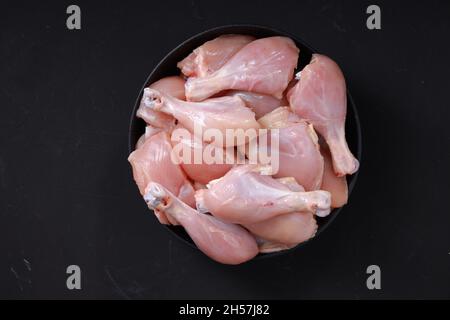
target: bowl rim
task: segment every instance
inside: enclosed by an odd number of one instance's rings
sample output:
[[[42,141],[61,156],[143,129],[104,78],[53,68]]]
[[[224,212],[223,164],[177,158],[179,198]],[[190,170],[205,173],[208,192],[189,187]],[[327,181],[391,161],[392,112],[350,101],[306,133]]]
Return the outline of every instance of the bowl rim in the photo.
[[[219,32],[223,34],[230,33],[229,29],[246,28],[264,31],[273,33],[293,39],[296,43],[300,43],[312,53],[320,53],[320,51],[316,50],[300,37],[280,29],[276,29],[272,27],[254,24],[226,24],[228,25],[217,26],[200,32],[190,37],[183,41],[163,56],[148,75],[144,84],[140,90],[132,110],[128,131],[128,148],[129,154],[135,150],[135,142],[133,138],[134,127],[137,121],[141,121],[136,116],[136,112],[140,104],[144,90],[150,83],[153,76],[166,61],[168,58],[186,45],[195,40],[202,37]],[[360,163],[360,169],[350,177],[351,181],[348,185],[348,200],[354,188],[361,169],[362,155],[362,135],[361,124],[355,102],[348,88],[348,83],[346,80],[347,108],[351,107],[356,129],[356,150],[352,151]],[[318,238],[321,233],[328,228],[345,206],[333,209],[325,223],[319,227],[314,237],[291,248],[276,252],[258,254],[252,261],[258,259],[263,259],[291,253]],[[193,241],[189,241],[173,230],[173,226],[164,225],[165,229],[171,234],[192,248],[199,250]]]

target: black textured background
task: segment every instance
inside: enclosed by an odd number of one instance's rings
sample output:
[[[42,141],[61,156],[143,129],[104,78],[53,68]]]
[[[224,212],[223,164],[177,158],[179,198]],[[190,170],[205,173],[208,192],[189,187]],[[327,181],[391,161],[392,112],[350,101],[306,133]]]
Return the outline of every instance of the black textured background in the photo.
[[[450,5],[448,1],[376,1],[382,12],[382,31],[369,31],[365,26],[369,1],[116,1],[37,1],[33,2],[3,1],[0,10],[0,297],[9,298],[339,298],[450,298],[450,211],[448,207],[450,169],[449,105]],[[349,203],[329,229],[308,245],[290,254],[234,267],[219,265],[174,238],[147,211],[132,180],[127,158],[127,132],[131,109],[141,87],[152,68],[168,51],[190,36],[212,27],[234,23],[244,23],[265,25],[291,32],[340,63],[359,111],[363,135],[363,159],[359,178]],[[68,31],[65,26],[67,5],[78,4],[82,11],[82,31]],[[66,266],[76,264],[82,268],[82,291],[66,290]],[[382,290],[370,292],[366,287],[366,266],[378,264],[382,271]]]

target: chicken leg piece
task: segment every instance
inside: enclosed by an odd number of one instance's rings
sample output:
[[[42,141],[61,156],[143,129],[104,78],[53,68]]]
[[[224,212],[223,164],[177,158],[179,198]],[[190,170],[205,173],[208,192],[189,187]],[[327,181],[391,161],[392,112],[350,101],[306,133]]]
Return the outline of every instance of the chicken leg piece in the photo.
[[[193,133],[196,133],[194,129],[196,125],[203,131],[210,129],[220,130],[223,138],[227,136],[227,129],[237,130],[258,129],[260,126],[255,118],[255,115],[245,104],[240,97],[224,97],[208,99],[202,102],[186,102],[175,98],[156,90],[146,88],[145,91],[146,100],[143,102],[145,106],[154,110],[161,111],[174,117],[186,128]],[[221,147],[225,147],[223,141],[214,141],[217,146]],[[206,142],[213,142],[201,136],[199,138]],[[227,147],[233,147],[236,139],[233,140]]]
[[[212,216],[206,214],[202,214],[188,206],[177,198],[169,191],[161,185],[156,183],[150,183],[147,188],[144,198],[150,209],[162,211],[183,226],[198,248],[208,256],[216,261],[226,264],[236,265],[250,260],[258,254],[258,248],[255,240],[250,233],[240,226],[224,222]]]
[[[281,107],[276,109],[259,120],[259,123],[265,128],[269,128],[270,142],[277,138],[279,142],[278,158],[279,162],[279,169],[274,176],[278,178],[285,177],[294,177],[298,183],[302,185],[307,191],[318,190],[322,181],[324,166],[324,161],[320,152],[317,135],[314,130],[313,126],[300,119],[286,107]],[[259,137],[264,139],[264,136]]]
[[[336,175],[341,176],[348,174],[352,174],[358,170],[359,162],[350,151],[345,138],[345,122],[347,105],[346,86],[344,77],[338,65],[332,60],[324,55],[314,54],[310,64],[305,67],[297,76],[299,79],[298,83],[289,91],[288,97],[292,110],[305,120],[313,124],[315,129],[323,136],[330,148],[333,160],[333,165]]]
[[[139,118],[143,119],[146,123],[155,127],[162,128],[168,131],[172,130],[175,125],[175,119],[171,116],[144,106],[146,105],[143,103],[147,98],[144,90],[144,94],[139,107],[136,114]],[[154,89],[181,100],[185,100],[185,94],[184,89],[185,81],[181,77],[175,76],[167,77],[158,80],[148,87]]]
[[[174,163],[171,158],[172,148],[167,132],[160,132],[148,138],[144,142],[140,147],[130,154],[128,161],[132,164],[133,176],[142,195],[145,195],[145,189],[150,182],[157,182],[163,185],[175,194],[179,196],[181,200],[191,206],[195,206],[194,190],[191,184],[187,179],[184,173],[181,169],[179,165]],[[170,222],[165,215],[155,211],[158,219],[161,223],[166,224]]]
[[[228,62],[215,72],[205,77],[191,78],[188,79],[185,86],[187,100],[192,101],[201,101],[221,91],[231,89],[248,91],[275,96],[276,98],[281,99],[283,92],[293,77],[293,73],[298,61],[299,50],[291,39],[284,37],[270,37],[256,40],[251,42],[234,55]]]
[[[263,221],[282,214],[301,211],[314,213],[319,216],[325,216],[329,214],[331,201],[329,192],[325,191],[299,192],[293,192],[287,186],[268,175],[263,175],[270,173],[271,168],[267,166],[249,165],[241,165],[233,168],[223,177],[208,183],[208,190],[197,190],[195,194],[197,209],[201,212],[210,212],[215,216],[225,221],[246,225]]]
[[[204,44],[197,48],[187,57],[178,63],[177,65],[184,75],[188,77],[204,77],[219,69],[237,52],[243,47],[255,39],[254,37],[243,35],[235,35],[231,34],[229,35],[222,35],[210,41],[205,42]]]
[[[264,239],[264,252],[269,247],[267,243],[278,244],[280,249],[287,249],[284,247],[291,247],[308,240],[316,234],[318,227],[314,215],[309,212],[294,212],[292,213],[283,214],[267,220],[252,224],[244,225],[248,230],[259,238]],[[292,191],[303,192],[304,188],[296,182],[294,178],[290,177],[276,180],[284,184]],[[270,250],[275,251],[276,246],[272,245]]]

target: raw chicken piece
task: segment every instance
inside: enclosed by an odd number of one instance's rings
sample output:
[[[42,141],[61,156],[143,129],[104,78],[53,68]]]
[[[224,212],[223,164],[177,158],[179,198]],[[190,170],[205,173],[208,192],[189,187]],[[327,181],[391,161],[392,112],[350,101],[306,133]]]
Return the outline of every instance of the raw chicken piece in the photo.
[[[145,136],[145,132],[138,140],[136,144],[135,149],[139,149],[144,143],[146,138]]]
[[[324,166],[323,158],[320,153],[316,135],[312,126],[303,121],[280,129],[278,133],[271,131],[271,135],[275,135],[279,134],[279,169],[275,177],[284,177],[291,176],[304,186],[307,191],[318,190],[322,181]]]
[[[280,106],[289,106],[289,102],[287,96],[290,90],[297,84],[298,80],[294,78],[289,83],[287,87],[283,93],[283,97],[280,102]]]
[[[144,133],[145,139],[147,139],[160,132],[164,130],[163,129],[151,126],[152,125],[147,125]]]
[[[133,176],[142,195],[145,195],[145,189],[150,182],[156,182],[162,184],[172,192],[180,197],[182,201],[186,202],[189,206],[195,206],[194,189],[179,166],[172,161],[171,156],[172,148],[167,132],[160,132],[146,139],[142,146],[130,154],[128,160],[131,164],[133,169]],[[168,220],[163,214],[159,215],[155,212],[160,222],[164,224],[168,224]]]
[[[325,216],[329,214],[331,201],[329,192],[323,191],[301,192],[293,192],[285,185],[269,176],[264,174],[270,173],[271,168],[254,165],[241,165],[233,168],[223,177],[217,180],[211,181],[208,185],[208,190],[197,190],[195,194],[197,209],[201,212],[210,212],[215,216],[230,222],[242,224],[251,224],[266,220],[282,214],[300,211],[305,212],[311,212],[315,213],[319,216]]]
[[[234,155],[227,153],[227,150],[216,146],[212,144],[207,144],[202,141],[190,133],[187,137],[183,134],[178,135],[178,131],[176,129],[172,135],[172,145],[175,153],[181,161],[180,165],[184,171],[189,177],[192,180],[202,184],[206,184],[210,181],[221,177],[227,173],[232,167],[234,163]],[[202,156],[206,153],[211,156],[211,159],[206,159]],[[227,161],[227,157],[229,157],[229,161]],[[216,158],[218,161],[214,162]]]
[[[257,255],[258,249],[255,239],[243,228],[237,225],[224,222],[212,216],[200,213],[185,204],[164,187],[156,183],[150,183],[147,188],[144,198],[150,208],[156,210],[163,211],[166,215],[179,222],[185,229],[199,249],[211,258],[221,263],[234,265],[242,263],[251,259]]]
[[[282,128],[302,121],[302,119],[297,115],[293,113],[289,107],[278,107],[258,120],[258,123],[262,126],[260,127],[270,129],[277,128]]]
[[[244,91],[239,91],[231,90],[225,95],[235,96],[239,96],[245,103],[247,107],[249,107],[255,114],[257,120],[266,114],[281,106],[281,100],[269,95],[266,95],[252,92]]]
[[[273,242],[267,240],[261,239],[257,239],[260,254],[261,253],[272,253],[291,249],[297,245],[289,245]]]
[[[258,223],[244,225],[247,229],[257,236],[269,241],[276,243],[291,245],[296,245],[308,240],[314,236],[317,230],[317,224],[313,214],[309,212],[296,212],[280,215],[275,217]]]
[[[248,91],[275,96],[281,100],[283,92],[293,77],[293,72],[297,65],[299,50],[291,39],[284,37],[270,37],[256,40],[251,42],[234,55],[228,62],[215,72],[205,77],[193,78],[189,78],[185,86],[187,99],[191,101],[201,101],[221,91],[231,89]]]
[[[193,51],[190,55],[180,62],[177,65],[185,76],[192,77],[203,77],[219,69],[237,52],[243,47],[255,39],[254,37],[243,35],[222,35],[210,41],[205,42],[204,44]]]
[[[289,248],[312,238],[315,234],[318,227],[313,214],[309,212],[294,212],[277,216],[273,218],[257,223],[246,225],[244,225],[246,228],[259,238],[264,239],[263,244],[263,249],[266,253],[269,247],[270,247],[272,252],[275,251],[276,246],[280,250],[286,249],[285,247],[287,244]],[[300,192],[304,191],[303,187],[296,182],[294,178],[290,177],[288,178],[276,179],[280,182],[287,186],[291,191]],[[270,246],[267,244],[270,242]]]
[[[291,191],[298,192],[303,192],[305,191],[304,187],[299,184],[293,177],[285,177],[281,178],[277,178],[276,180],[281,183],[288,187]]]
[[[131,153],[128,159],[133,168],[133,175],[141,193],[143,196],[147,184],[152,181],[163,183],[177,195],[181,185],[185,182],[186,178],[180,168],[172,162],[171,156],[172,148],[168,134],[164,132],[161,132],[147,139],[140,148]],[[168,177],[167,173],[173,174]]]
[[[166,114],[146,107],[141,104],[137,111],[136,116],[144,120],[148,124],[152,125],[156,127],[157,126],[163,129],[169,133],[175,127],[176,123],[175,119],[171,116]],[[144,93],[143,99],[146,98]]]
[[[136,149],[140,148],[145,142],[146,140],[147,139],[156,134],[162,131],[162,129],[161,128],[157,128],[150,125],[147,125],[145,129],[145,133],[139,138],[136,144]]]
[[[294,112],[307,121],[313,124],[315,129],[324,137],[330,148],[333,160],[333,165],[335,173],[339,176],[343,176],[347,174],[352,174],[358,170],[359,164],[349,149],[345,137],[345,122],[347,103],[345,79],[340,69],[336,63],[328,57],[318,54],[314,54],[310,63],[296,76],[300,78],[298,82],[288,94],[290,105]]]
[[[327,147],[321,146],[321,152],[324,158],[324,172],[322,184],[320,189],[327,191],[331,193],[331,208],[338,208],[343,206],[347,203],[348,199],[348,190],[347,181],[345,176],[341,177],[336,176],[333,169],[331,156]]]
[[[194,129],[197,125],[203,132],[207,129],[213,129],[218,130],[222,133],[222,137],[227,137],[226,129],[240,130],[255,129],[259,129],[259,124],[255,119],[255,115],[245,104],[240,97],[222,97],[209,99],[202,102],[186,102],[172,97],[156,90],[145,88],[145,95],[146,99],[142,102],[146,107],[172,115],[186,128],[190,131],[196,134]],[[224,147],[232,147],[238,144],[242,144],[249,141],[237,141],[234,139],[227,145],[221,141],[213,141],[217,146]],[[206,142],[213,142],[205,137],[198,136]]]
[[[157,90],[178,99],[182,100],[186,100],[185,91],[185,81],[182,77],[176,76],[171,76],[160,79],[149,86],[149,88]]]
[[[175,119],[171,116],[147,107],[142,103],[146,99],[145,90],[140,106],[137,111],[137,117],[142,118],[146,123],[156,127],[163,128],[168,131],[172,130],[175,125]],[[184,89],[185,81],[181,77],[175,76],[169,76],[171,77],[166,77],[159,80],[150,85],[149,88],[154,89],[181,100],[185,100],[185,93]]]
[[[319,189],[322,181],[324,166],[323,158],[319,149],[318,138],[312,126],[301,120],[286,107],[282,107],[276,109],[259,120],[259,123],[263,126],[271,129],[269,133],[270,137],[269,141],[273,141],[278,138],[279,151],[278,154],[279,165],[275,177],[293,177],[308,191]],[[266,138],[262,134],[259,139]]]

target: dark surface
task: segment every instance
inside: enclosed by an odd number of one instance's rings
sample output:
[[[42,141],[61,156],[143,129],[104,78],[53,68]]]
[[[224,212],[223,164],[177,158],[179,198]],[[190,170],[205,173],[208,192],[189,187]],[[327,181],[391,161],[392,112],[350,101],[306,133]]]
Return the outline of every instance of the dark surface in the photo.
[[[444,1],[429,1],[421,3],[377,1],[382,11],[382,30],[370,31],[365,27],[367,1],[318,1],[238,2],[184,1],[182,5],[171,1],[155,2],[77,2],[82,11],[82,31],[68,31],[65,26],[67,1],[27,3],[14,2],[1,6],[0,16],[0,297],[45,298],[417,298],[450,298],[450,214],[448,210],[450,137],[447,127],[449,119],[448,97],[450,4]],[[128,121],[136,97],[149,72],[166,53],[188,37],[211,27],[234,23],[264,24],[297,35],[320,51],[331,56],[341,65],[358,109],[363,131],[363,160],[358,182],[349,203],[331,226],[319,238],[297,251],[274,259],[266,259],[235,267],[218,265],[170,235],[147,211],[132,180],[127,158]],[[372,264],[380,265],[382,272],[382,291],[369,291],[366,287],[366,267]],[[66,266],[76,264],[82,268],[82,291],[66,290]]]
[[[183,42],[166,55],[151,72],[144,84],[137,99],[130,119],[129,140],[129,153],[133,152],[139,139],[145,132],[146,124],[144,120],[136,117],[137,111],[140,107],[144,89],[153,83],[165,77],[180,75],[180,70],[176,67],[177,63],[182,60],[198,47],[204,43],[223,35],[234,34],[250,35],[257,39],[261,38],[277,36],[282,36],[291,38],[299,49],[301,53],[298,60],[297,67],[294,73],[302,70],[311,60],[313,53],[318,53],[316,49],[307,44],[296,36],[276,29],[261,26],[249,25],[227,25],[209,29],[199,33]],[[361,159],[362,147],[362,140],[361,129],[356,107],[349,91],[347,97],[346,138],[347,143],[357,159]],[[341,207],[333,210],[327,217],[321,218],[316,218],[318,228],[314,238],[310,240],[315,240],[337,217],[343,208]],[[189,235],[184,229],[177,226],[168,225],[167,228],[173,232],[177,237],[191,246],[196,247]],[[309,240],[288,250],[286,250],[258,255],[257,259],[262,258],[271,258],[275,256],[282,255],[300,248],[309,243]],[[349,197],[357,181],[358,173],[347,176],[348,191]]]

